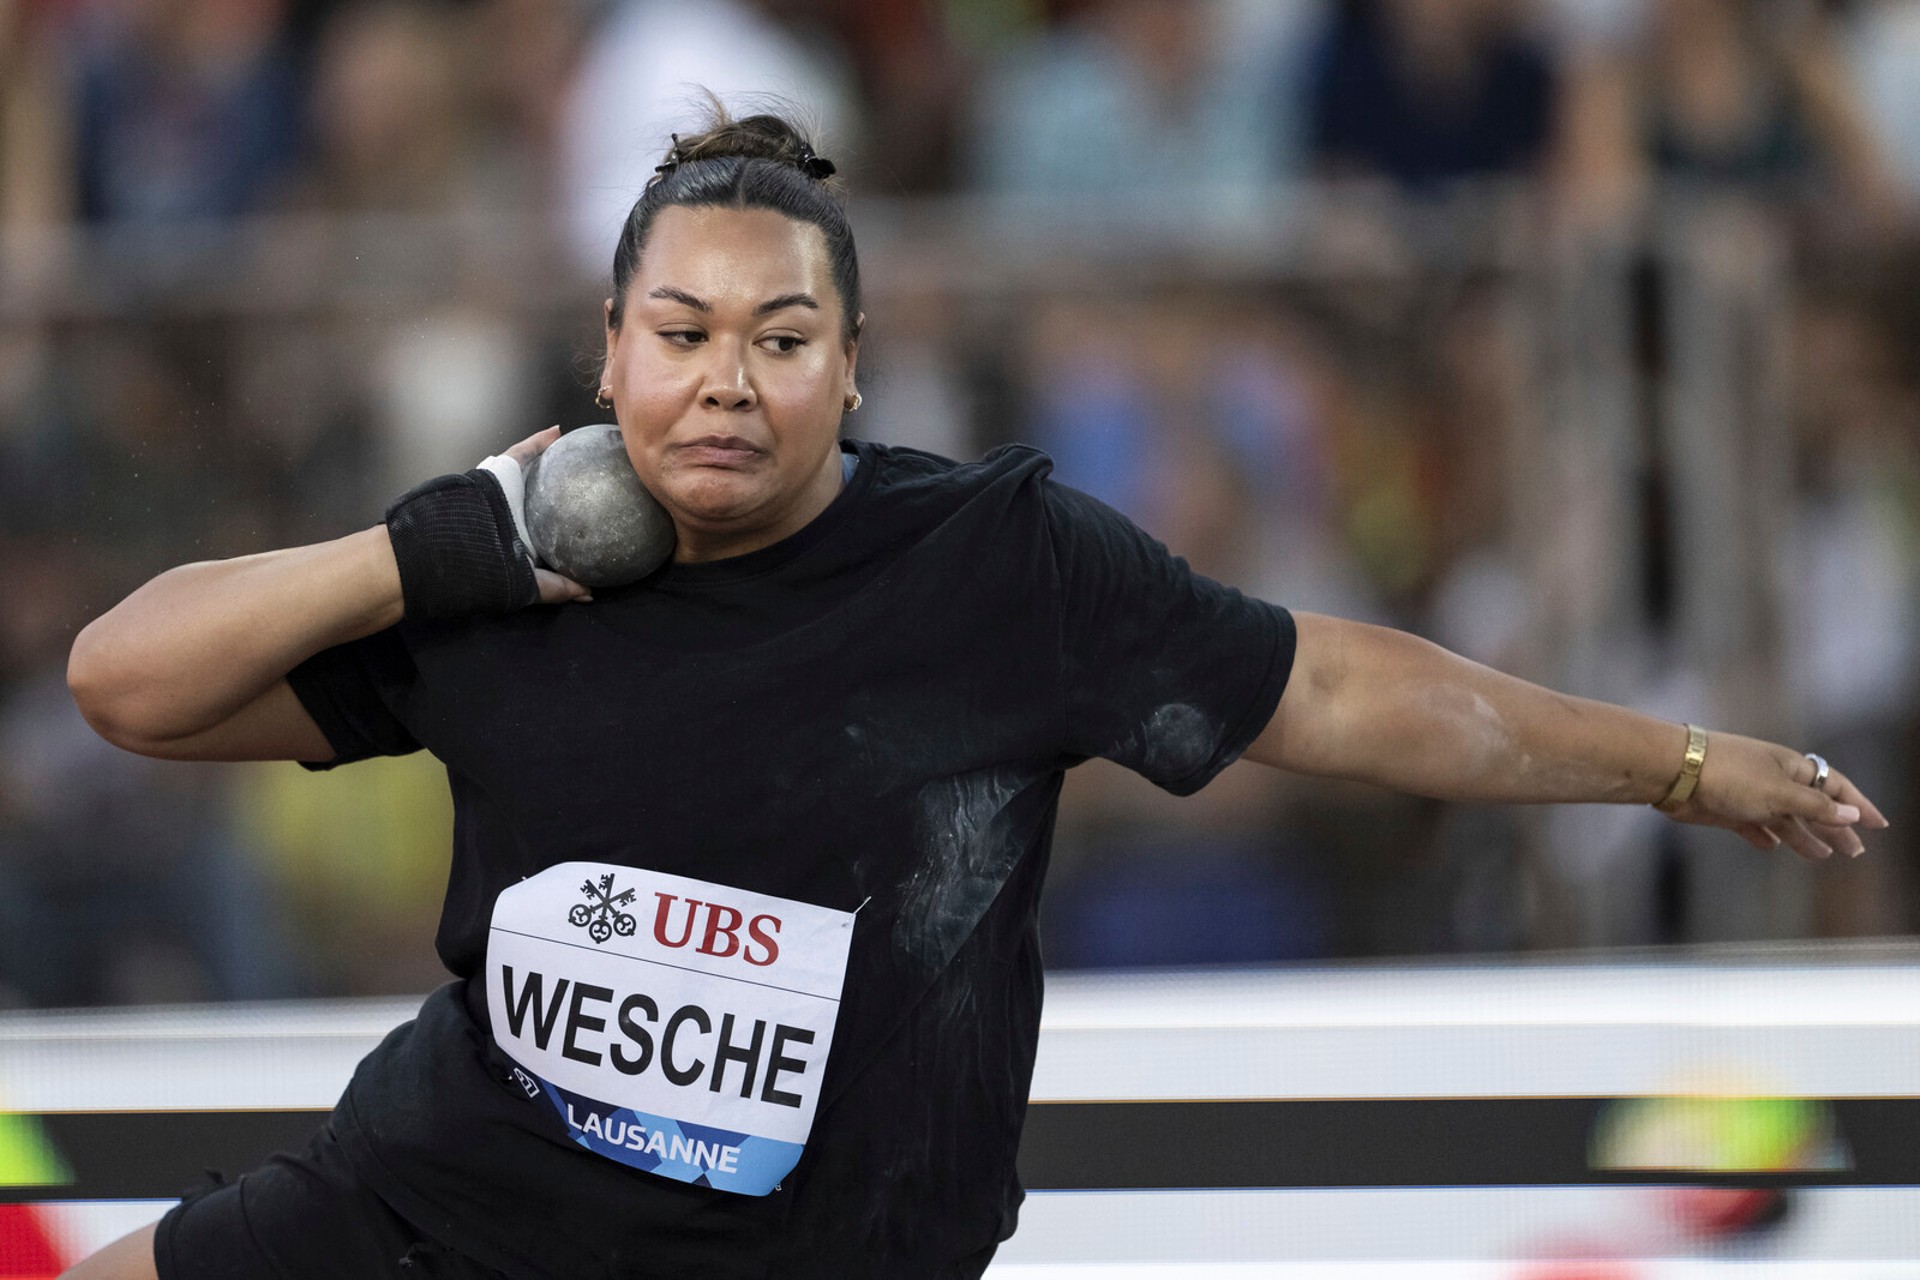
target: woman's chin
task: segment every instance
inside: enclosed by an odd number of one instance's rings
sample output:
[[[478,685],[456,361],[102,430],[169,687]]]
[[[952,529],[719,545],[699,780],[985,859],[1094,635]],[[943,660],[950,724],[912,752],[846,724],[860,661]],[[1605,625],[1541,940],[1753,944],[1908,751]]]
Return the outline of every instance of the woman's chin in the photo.
[[[668,478],[654,494],[678,521],[700,528],[723,527],[750,520],[762,502],[761,486],[746,477],[721,470],[692,475],[682,474]]]

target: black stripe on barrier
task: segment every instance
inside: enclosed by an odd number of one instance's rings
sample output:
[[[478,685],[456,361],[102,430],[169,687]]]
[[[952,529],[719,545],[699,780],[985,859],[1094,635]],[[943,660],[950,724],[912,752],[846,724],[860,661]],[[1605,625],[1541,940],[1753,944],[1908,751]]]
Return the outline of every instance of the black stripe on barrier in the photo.
[[[1853,1167],[1845,1170],[1746,1174],[1594,1170],[1589,1161],[1589,1141],[1607,1098],[1528,1098],[1040,1103],[1029,1108],[1019,1170],[1028,1189],[1073,1189],[1556,1185],[1705,1183],[1716,1185],[1920,1185],[1920,1098],[1834,1100],[1827,1103]]]
[[[230,1181],[276,1152],[306,1145],[328,1115],[330,1109],[284,1110],[126,1112],[69,1112],[32,1115],[46,1144],[74,1176],[70,1184],[0,1188],[0,1197],[13,1201],[176,1198],[207,1185],[211,1173]]]
[[[1699,1183],[1732,1186],[1920,1185],[1920,1098],[1842,1099],[1826,1102],[1851,1166],[1845,1170],[1747,1174],[1594,1170],[1589,1163],[1588,1141],[1608,1099],[1600,1098],[1038,1102],[1029,1108],[1020,1158],[1021,1179],[1030,1190],[1582,1185]],[[71,1182],[47,1186],[0,1186],[0,1201],[173,1198],[206,1183],[209,1170],[233,1178],[276,1152],[304,1145],[327,1115],[325,1110],[50,1113],[28,1116],[73,1176]]]

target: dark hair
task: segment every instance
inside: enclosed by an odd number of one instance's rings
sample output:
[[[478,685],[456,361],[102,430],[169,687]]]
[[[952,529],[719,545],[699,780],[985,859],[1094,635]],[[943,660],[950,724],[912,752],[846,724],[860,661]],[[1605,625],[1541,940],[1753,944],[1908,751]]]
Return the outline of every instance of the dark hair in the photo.
[[[629,284],[638,264],[653,222],[660,211],[670,206],[699,207],[765,208],[820,228],[825,238],[832,277],[843,309],[843,341],[857,338],[861,302],[859,271],[853,237],[836,184],[829,181],[835,170],[832,162],[815,155],[811,142],[796,125],[776,114],[757,114],[736,120],[714,99],[706,131],[673,137],[674,144],[626,218],[613,263],[613,325],[619,327]]]

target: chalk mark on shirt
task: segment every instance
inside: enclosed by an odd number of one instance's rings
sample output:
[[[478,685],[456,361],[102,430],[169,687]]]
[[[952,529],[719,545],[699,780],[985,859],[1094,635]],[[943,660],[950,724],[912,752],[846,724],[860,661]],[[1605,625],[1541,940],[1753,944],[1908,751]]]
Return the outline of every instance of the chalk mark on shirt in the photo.
[[[934,968],[944,966],[993,901],[1017,861],[1022,845],[1013,837],[1004,816],[1007,805],[1031,780],[1015,769],[996,767],[929,781],[919,792],[916,824],[919,864],[904,885],[893,933],[896,946]]]
[[[1145,722],[1107,753],[1107,757],[1134,768],[1150,779],[1160,782],[1177,780],[1199,771],[1212,757],[1219,739],[1219,732],[1204,712],[1189,703],[1170,702],[1155,709]]]

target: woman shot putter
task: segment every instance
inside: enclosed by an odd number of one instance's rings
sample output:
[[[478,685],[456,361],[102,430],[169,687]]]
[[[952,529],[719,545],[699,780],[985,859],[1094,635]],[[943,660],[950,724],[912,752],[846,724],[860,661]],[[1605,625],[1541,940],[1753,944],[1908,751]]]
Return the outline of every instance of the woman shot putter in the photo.
[[[85,628],[71,651],[70,685],[93,727],[126,750],[177,760],[296,760],[321,769],[425,748],[445,764],[456,812],[450,878],[436,946],[453,978],[365,1059],[312,1144],[198,1196],[71,1270],[81,1280],[337,1277],[977,1277],[1015,1226],[1022,1193],[1014,1170],[1042,1006],[1036,912],[1064,770],[1098,755],[1186,795],[1239,759],[1467,802],[1639,804],[1810,859],[1856,854],[1883,817],[1838,768],[1786,747],[1562,695],[1482,667],[1406,633],[1278,608],[1201,577],[1113,510],[1051,478],[1046,455],[1008,446],[971,465],[845,435],[865,323],[854,241],[830,163],[782,118],[718,116],[704,134],[681,135],[629,213],[613,264],[600,391],[631,469],[664,511],[661,566],[628,584],[590,586],[535,559],[527,472],[560,436],[555,427],[398,498],[382,523],[325,543],[170,569]]]

